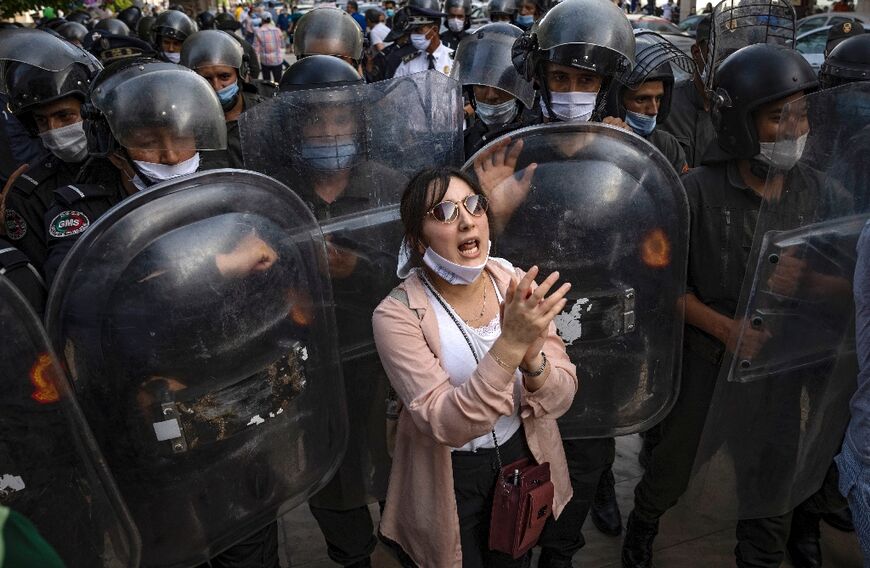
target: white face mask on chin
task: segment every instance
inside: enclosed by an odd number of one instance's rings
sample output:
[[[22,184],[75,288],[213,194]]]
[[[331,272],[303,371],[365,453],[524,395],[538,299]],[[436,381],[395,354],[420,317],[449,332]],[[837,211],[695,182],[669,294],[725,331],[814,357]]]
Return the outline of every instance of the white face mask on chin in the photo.
[[[487,242],[487,253],[483,263],[475,266],[466,266],[457,264],[439,255],[428,246],[423,256],[423,263],[440,277],[452,285],[468,285],[474,282],[480,275],[484,269],[489,258],[489,251],[491,247],[491,243]]]
[[[793,168],[801,158],[805,148],[808,134],[805,134],[794,140],[782,140],[778,142],[759,142],[760,152],[755,158],[771,167],[781,170],[789,170]]]
[[[180,52],[164,52],[164,54],[168,61],[177,64],[181,63],[180,62],[180,56],[181,56]]]
[[[138,174],[132,180],[138,189],[142,190],[150,185],[194,173],[199,168],[200,162],[200,156],[198,151],[193,157],[174,165],[168,165],[135,160],[133,161],[138,171],[148,178],[149,183],[141,178]]]
[[[80,121],[69,125],[39,133],[39,136],[44,146],[60,159],[65,162],[72,163],[76,163],[84,160],[87,156],[87,138],[83,126],[83,122]]]

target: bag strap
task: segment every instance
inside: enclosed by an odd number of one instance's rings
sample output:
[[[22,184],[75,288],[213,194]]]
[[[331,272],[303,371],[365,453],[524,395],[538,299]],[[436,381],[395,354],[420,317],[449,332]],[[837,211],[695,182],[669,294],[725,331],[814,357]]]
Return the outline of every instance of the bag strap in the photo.
[[[470,338],[467,333],[464,327],[458,319],[458,317],[441,296],[434,288],[425,275],[421,274],[421,280],[444,309],[454,322],[464,338],[471,352],[476,364],[479,365],[480,361],[474,348]],[[503,464],[495,431],[493,427],[491,433],[495,447],[496,455],[499,468],[499,478],[501,474],[503,468]]]

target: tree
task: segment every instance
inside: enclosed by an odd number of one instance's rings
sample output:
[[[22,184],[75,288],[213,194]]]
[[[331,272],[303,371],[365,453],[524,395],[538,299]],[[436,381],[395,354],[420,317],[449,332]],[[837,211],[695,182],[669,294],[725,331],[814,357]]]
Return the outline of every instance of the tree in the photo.
[[[125,8],[133,5],[133,0],[108,0],[104,2],[88,2],[86,7],[84,0],[2,0],[0,3],[0,18],[10,18],[18,14],[37,12],[41,14],[41,10],[46,7],[51,7],[55,9],[55,12],[61,11],[65,14],[69,14],[77,9],[94,6],[99,6],[111,12],[116,13]]]

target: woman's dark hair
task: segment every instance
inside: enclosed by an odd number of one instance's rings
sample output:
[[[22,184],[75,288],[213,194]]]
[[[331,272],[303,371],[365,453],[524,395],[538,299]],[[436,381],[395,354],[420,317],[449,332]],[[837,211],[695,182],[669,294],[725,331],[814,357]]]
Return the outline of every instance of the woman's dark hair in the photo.
[[[478,182],[457,168],[448,166],[434,168],[429,168],[419,171],[409,182],[402,196],[400,204],[400,214],[404,229],[404,236],[413,255],[417,255],[419,246],[424,245],[422,237],[423,227],[426,215],[434,206],[443,200],[448,188],[451,178],[458,178],[467,184],[475,194],[480,195],[484,193]]]

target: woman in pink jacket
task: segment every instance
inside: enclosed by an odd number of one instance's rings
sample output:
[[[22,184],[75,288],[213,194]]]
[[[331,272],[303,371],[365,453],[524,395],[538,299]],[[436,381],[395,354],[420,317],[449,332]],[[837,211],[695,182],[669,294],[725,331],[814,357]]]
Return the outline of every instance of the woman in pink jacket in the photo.
[[[559,273],[553,273],[536,286],[537,266],[524,275],[504,260],[489,257],[489,224],[486,198],[477,184],[455,169],[424,170],[411,181],[401,200],[401,215],[405,230],[405,253],[400,260],[399,276],[405,279],[375,310],[373,323],[378,352],[393,387],[402,403],[389,488],[380,528],[381,536],[398,548],[404,564],[428,567],[519,567],[528,565],[529,554],[518,560],[487,547],[499,451],[503,465],[525,457],[550,464],[555,493],[553,511],[558,516],[572,493],[556,419],[569,408],[577,388],[577,375],[551,320],[564,308],[568,283],[553,291]]]

